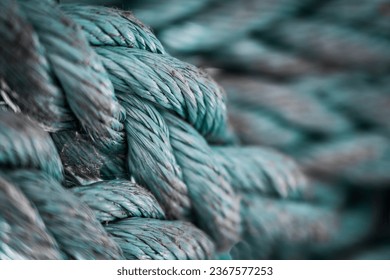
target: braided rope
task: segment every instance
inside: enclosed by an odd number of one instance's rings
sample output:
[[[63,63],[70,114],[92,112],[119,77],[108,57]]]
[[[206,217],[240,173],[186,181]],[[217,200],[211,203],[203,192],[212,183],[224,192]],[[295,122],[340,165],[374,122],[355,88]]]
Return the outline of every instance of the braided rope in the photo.
[[[301,1],[295,4],[291,1],[259,1],[249,8],[240,1],[210,1],[207,5],[191,14],[184,12],[173,19],[162,17],[151,19],[145,15],[156,14],[151,0],[135,5],[128,3],[127,8],[135,8],[136,15],[152,26],[170,52],[204,67],[219,67],[215,78],[227,91],[228,117],[239,141],[245,145],[262,145],[274,147],[296,158],[308,176],[331,184],[333,191],[341,187],[341,192],[348,197],[347,207],[351,207],[350,203],[359,199],[373,202],[372,208],[377,209],[378,224],[374,233],[365,245],[373,258],[386,256],[386,250],[380,251],[381,243],[385,249],[388,243],[388,193],[390,164],[388,150],[389,117],[388,113],[389,47],[389,3],[385,0],[364,0],[359,2],[348,0],[316,1]],[[358,256],[360,249],[352,249],[349,254],[339,250],[339,256],[353,258],[354,251]],[[257,16],[250,17],[256,6],[264,6]],[[166,3],[167,10],[174,4]],[[239,18],[244,15],[240,21],[228,20]]]
[[[322,257],[363,242],[375,227],[372,210],[364,206],[353,210],[347,209],[339,191],[308,180],[294,161],[270,149],[232,145],[241,134],[233,135],[229,118],[224,91],[209,75],[191,65],[170,56],[153,33],[130,13],[114,9],[68,4],[59,6],[53,1],[27,1],[5,0],[0,3],[0,36],[5,41],[0,46],[0,71],[2,106],[0,117],[0,237],[0,258],[141,259],[208,259],[226,253],[238,258],[293,258]],[[295,96],[281,87],[265,84],[263,91],[277,93],[254,97],[248,84],[234,106],[239,119],[252,118],[260,107],[266,120],[279,130],[276,135],[290,134],[291,138],[274,145],[297,144],[303,132],[305,140],[313,134],[337,135],[351,129],[351,124],[333,109],[337,102],[322,107],[316,96]],[[210,35],[206,32],[185,42],[187,32],[184,27],[180,47],[184,52],[209,51],[229,40],[236,40],[255,30],[260,34],[270,26],[278,26],[274,34],[284,34],[289,18],[311,1],[253,2],[252,16],[244,18],[236,34],[213,36],[213,40],[197,40]],[[192,14],[201,22],[210,20],[214,10],[230,11],[237,6],[237,2],[199,1],[193,14],[181,9],[166,18],[166,22],[178,21]],[[358,61],[359,65],[372,62],[375,69],[386,55],[383,51],[387,45],[378,47],[379,55],[369,60]],[[214,6],[209,15],[197,17],[197,13],[209,4]],[[270,5],[273,12],[259,19],[254,15]],[[293,49],[304,50],[287,37],[282,36]],[[368,147],[369,155],[363,154],[363,160],[380,155]],[[246,143],[261,142],[254,132]],[[174,29],[161,33],[163,40],[169,39]],[[240,109],[253,106],[249,115],[242,115]],[[319,50],[314,56],[326,59],[327,52]],[[216,18],[210,26],[222,27]],[[301,111],[301,103],[312,110]],[[355,61],[352,55],[348,65],[353,65]],[[310,162],[303,167],[310,170]],[[287,97],[292,103],[283,102]]]

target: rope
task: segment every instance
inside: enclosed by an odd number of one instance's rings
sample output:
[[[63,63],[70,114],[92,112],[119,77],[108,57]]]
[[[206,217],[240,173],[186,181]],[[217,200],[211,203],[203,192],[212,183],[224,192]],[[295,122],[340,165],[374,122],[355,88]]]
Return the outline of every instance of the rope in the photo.
[[[314,1],[252,1],[245,3],[233,1],[210,1],[207,5],[191,14],[185,13],[172,19],[161,16],[161,20],[148,18],[158,10],[151,0],[138,4],[129,3],[125,6],[151,26],[170,52],[203,67],[212,67],[213,76],[227,91],[227,114],[237,139],[242,145],[260,145],[276,148],[296,160],[311,184],[329,184],[332,193],[329,203],[342,204],[344,208],[353,209],[363,201],[372,203],[369,209],[374,209],[374,231],[367,240],[362,239],[360,246],[352,245],[346,250],[339,248],[336,253],[315,252],[316,257],[333,258],[365,258],[387,258],[386,250],[389,236],[388,215],[389,158],[388,147],[389,117],[388,113],[389,47],[389,3],[385,0],[362,0],[358,5],[352,0]],[[234,252],[240,258],[254,258],[251,248],[257,248],[253,241]],[[277,253],[274,248],[258,258],[299,258],[300,254]],[[346,197],[347,201],[341,202],[333,199],[333,195]],[[167,2],[166,9],[175,5]],[[254,239],[264,233],[253,234]],[[247,219],[254,229],[253,220]],[[236,176],[241,173],[236,166]],[[239,165],[246,165],[242,159]],[[289,240],[284,248],[293,242]],[[295,246],[292,252],[299,252]],[[255,186],[261,186],[260,180]],[[255,205],[263,203],[251,202]]]
[[[182,53],[212,55],[217,49],[229,55],[230,48],[221,48],[227,43],[236,48],[249,40],[255,46],[262,36],[267,39],[266,49],[278,59],[290,58],[269,71],[267,67],[249,68],[245,71],[276,73],[281,76],[302,75],[314,69],[323,72],[327,60],[339,67],[363,69],[369,63],[376,74],[387,70],[387,39],[349,33],[350,27],[330,27],[295,19],[308,10],[314,1],[250,1],[245,13],[236,1],[194,1],[187,7],[172,1],[163,4],[158,1],[149,2],[145,11],[176,3],[177,8],[154,21],[163,45],[149,28],[128,12],[101,6],[88,6],[42,1],[5,0],[0,3],[0,91],[0,259],[189,259],[236,258],[327,258],[365,243],[377,229],[375,211],[366,199],[351,203],[342,182],[362,179],[375,185],[386,182],[387,142],[382,135],[369,137],[363,135],[357,144],[350,144],[346,134],[355,130],[356,122],[337,109],[347,107],[346,112],[358,111],[358,105],[336,98],[339,88],[353,88],[343,76],[322,80],[329,94],[321,95],[301,80],[286,81],[281,84],[245,77],[233,78],[223,73],[214,76],[221,86],[205,71],[171,56],[162,45]],[[356,52],[347,53],[343,61],[317,42],[341,39],[337,46],[348,47],[367,40]],[[323,38],[303,47],[299,35],[308,40],[318,29]],[[358,168],[372,168],[376,174],[373,179],[355,173]],[[376,121],[372,108],[368,104],[361,118]],[[333,139],[328,145],[312,146],[312,139]],[[295,160],[268,147],[242,145],[270,145],[297,159]],[[227,18],[236,32],[224,33]],[[305,33],[289,35],[290,24]],[[188,17],[193,18],[196,24],[178,25]],[[278,71],[295,65],[303,66],[297,70]],[[226,56],[210,61],[225,64]],[[138,3],[134,12],[141,13],[143,4]],[[379,94],[373,106],[383,102]],[[239,57],[232,65],[239,65],[243,61]],[[110,1],[125,8],[131,5]],[[233,20],[226,14],[237,11]],[[308,82],[319,83],[315,78],[309,77]],[[275,27],[273,34],[268,34],[271,27]],[[346,168],[341,174],[335,171]]]

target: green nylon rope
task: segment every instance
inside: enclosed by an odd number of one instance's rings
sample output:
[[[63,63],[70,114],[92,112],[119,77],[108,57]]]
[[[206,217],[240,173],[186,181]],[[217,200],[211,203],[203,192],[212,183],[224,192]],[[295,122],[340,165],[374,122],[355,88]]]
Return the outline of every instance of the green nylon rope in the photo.
[[[224,90],[205,72],[168,54],[154,34],[130,13],[114,9],[70,4],[58,5],[52,1],[25,1],[8,0],[0,2],[0,71],[2,106],[0,117],[0,240],[0,259],[59,259],[206,259],[230,255],[236,258],[294,258],[325,257],[360,243],[370,236],[375,225],[372,211],[363,204],[347,210],[339,191],[308,180],[294,161],[271,149],[240,146],[233,131]],[[242,91],[243,102],[235,107],[264,106],[265,122],[275,123],[280,133],[290,133],[292,142],[300,136],[294,130],[316,133],[316,123],[325,124],[319,134],[336,134],[350,125],[330,109],[321,107],[315,98],[292,97],[281,88],[279,96],[265,95],[262,100],[251,100],[247,90]],[[194,40],[195,45],[180,45],[185,51],[206,50],[222,44],[224,40],[234,40],[254,29],[260,32],[275,21],[294,15],[304,3],[291,0],[268,4],[255,4],[251,17],[244,20],[236,34],[213,37],[213,41]],[[217,10],[229,11],[238,4],[231,2],[225,7],[218,1],[199,1],[193,14],[210,4]],[[298,107],[301,101],[320,113],[316,119],[302,118]],[[290,96],[297,106],[289,106],[282,116],[275,113],[282,104],[277,99]],[[259,20],[254,14],[268,5],[275,6],[272,13]],[[179,14],[191,15],[181,9],[167,21],[184,19]],[[266,84],[265,91],[276,88]],[[169,29],[161,38],[169,38]],[[336,121],[337,126],[327,125]]]
[[[173,13],[169,16],[150,18],[157,13],[158,6],[154,1],[128,2],[125,7],[134,10],[136,15],[152,27],[170,52],[203,67],[218,67],[215,78],[226,90],[228,99],[227,108],[228,116],[239,141],[245,145],[262,145],[274,147],[295,158],[303,168],[304,172],[316,181],[330,185],[332,190],[341,191],[347,198],[346,207],[356,208],[356,201],[361,200],[372,203],[371,208],[378,212],[374,219],[377,223],[369,239],[345,251],[341,247],[336,254],[336,258],[353,258],[360,255],[360,251],[373,258],[385,258],[389,234],[388,217],[390,212],[388,207],[390,179],[389,141],[389,51],[389,4],[387,0],[362,0],[358,4],[351,0],[313,1],[262,1],[256,2],[228,1],[210,1],[202,9],[189,13],[182,12],[182,16]],[[260,13],[262,17],[251,16],[256,4],[264,7]],[[174,1],[164,3],[167,11]],[[335,257],[324,253],[326,259]]]

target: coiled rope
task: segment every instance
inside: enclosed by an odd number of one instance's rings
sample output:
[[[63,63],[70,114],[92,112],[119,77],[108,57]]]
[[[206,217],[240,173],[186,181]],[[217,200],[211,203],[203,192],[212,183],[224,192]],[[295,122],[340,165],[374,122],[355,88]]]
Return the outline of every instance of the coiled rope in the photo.
[[[68,4],[59,5],[53,1],[4,0],[0,4],[0,68],[2,107],[0,115],[0,206],[0,259],[209,259],[228,253],[235,258],[294,258],[325,257],[356,244],[369,237],[374,227],[373,212],[365,203],[351,209],[345,209],[336,190],[306,178],[294,161],[269,148],[240,146],[229,122],[224,91],[208,74],[191,65],[170,56],[153,33],[130,13],[115,9]],[[302,123],[296,125],[311,126],[310,121]]]
[[[378,222],[371,237],[361,245],[346,251],[340,250],[337,258],[368,256],[375,258],[390,258],[390,253],[388,249],[389,227],[388,187],[390,166],[388,133],[389,121],[389,88],[390,58],[388,50],[390,45],[389,20],[390,3],[386,0],[365,0],[357,2],[350,0],[313,1],[234,1],[202,0],[202,6],[197,9],[186,9],[178,15],[178,1],[142,1],[121,2],[123,7],[133,10],[136,16],[151,26],[170,52],[203,67],[218,68],[215,78],[227,91],[228,116],[238,139],[244,145],[266,145],[282,151],[298,161],[306,175],[339,190],[346,195],[348,208],[358,200],[372,201],[371,208],[376,209]],[[166,11],[172,12],[159,17],[155,14],[162,4]]]

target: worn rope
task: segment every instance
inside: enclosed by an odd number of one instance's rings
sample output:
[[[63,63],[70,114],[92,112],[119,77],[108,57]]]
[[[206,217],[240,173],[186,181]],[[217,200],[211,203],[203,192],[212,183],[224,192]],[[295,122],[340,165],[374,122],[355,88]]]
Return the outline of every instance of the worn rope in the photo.
[[[224,90],[205,72],[168,54],[153,33],[130,13],[116,9],[68,4],[58,5],[53,1],[25,1],[7,0],[0,3],[0,71],[2,106],[0,117],[0,201],[0,257],[6,259],[24,258],[115,259],[206,259],[228,253],[237,258],[296,258],[323,257],[360,243],[371,235],[375,225],[371,209],[367,210],[366,203],[352,209],[346,208],[339,190],[308,180],[294,161],[269,148],[239,146],[237,142],[245,139],[230,129],[238,124],[229,121],[229,109]],[[330,107],[323,107],[315,97],[303,98],[275,85],[264,85],[264,92],[278,92],[253,99],[243,90],[242,104],[237,102],[235,111],[242,119],[239,107],[264,108],[259,118],[278,128],[280,133],[291,135],[291,140],[282,140],[280,144],[298,141],[304,131],[308,136],[341,134],[352,126]],[[180,44],[184,51],[205,50],[221,45],[224,40],[236,40],[251,30],[263,31],[265,27],[296,14],[304,3],[291,0],[256,4],[251,11],[252,16],[245,18],[236,34],[216,36],[208,43],[202,32],[192,45]],[[229,0],[226,7],[219,1],[199,1],[195,6],[194,15],[209,4],[218,10],[230,11],[238,4]],[[309,159],[313,157],[310,150],[299,160],[305,171],[313,169]],[[192,14],[179,9],[169,20],[179,20]],[[256,13],[271,5],[273,12],[258,20]],[[311,108],[309,112],[300,110],[302,103]],[[291,98],[291,102],[284,107],[283,98]],[[170,30],[161,38],[169,38]],[[251,139],[258,139],[255,130]],[[259,135],[268,132],[260,129]]]
[[[389,257],[386,252],[389,234],[388,220],[389,212],[388,205],[390,180],[389,175],[390,165],[388,148],[389,118],[389,69],[390,64],[389,47],[389,2],[385,0],[362,0],[358,4],[351,0],[312,1],[247,1],[248,7],[240,1],[210,1],[201,9],[191,14],[182,12],[182,16],[172,13],[171,19],[167,16],[152,19],[150,15],[156,14],[157,6],[154,1],[130,2],[124,5],[152,27],[170,52],[203,67],[214,67],[215,78],[227,91],[228,117],[242,145],[263,145],[276,148],[295,158],[309,177],[338,189],[347,196],[346,207],[356,207],[355,202],[360,200],[372,202],[371,207],[378,212],[373,219],[378,221],[374,231],[368,240],[362,240],[363,245],[353,246],[347,251],[339,250],[337,258],[360,258],[353,255],[374,258]],[[253,15],[257,5],[264,7],[258,13],[259,17]],[[166,8],[174,6],[173,2],[166,2]]]

